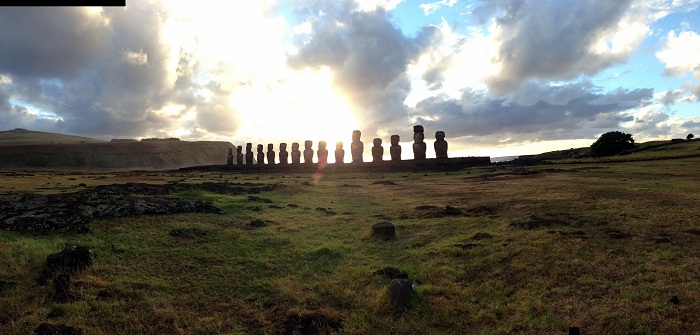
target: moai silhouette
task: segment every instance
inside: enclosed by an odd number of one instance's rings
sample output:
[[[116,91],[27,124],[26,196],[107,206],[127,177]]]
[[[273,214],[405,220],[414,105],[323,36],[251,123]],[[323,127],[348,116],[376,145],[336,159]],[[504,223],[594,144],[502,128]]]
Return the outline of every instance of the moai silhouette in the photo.
[[[287,143],[280,143],[280,149],[279,156],[280,164],[286,165],[287,163],[288,165],[288,158],[289,154],[287,150]]]
[[[230,148],[228,149],[227,164],[228,165],[233,165],[234,158],[233,155],[233,150],[234,149]]]
[[[394,161],[400,161],[401,159],[401,155],[402,149],[400,145],[399,146],[400,136],[398,135],[391,135],[391,143],[390,150],[391,160]]]
[[[244,156],[242,152],[242,146],[237,146],[236,164],[238,165],[242,165],[243,164],[243,160]]]
[[[335,162],[338,163],[344,163],[344,159],[345,151],[343,148],[343,142],[338,142],[336,143],[335,158]]]
[[[313,156],[314,152],[312,148],[312,143],[314,143],[310,140],[307,140],[304,142],[305,148],[303,152],[304,160],[305,165],[306,164],[311,164],[313,159]]]
[[[246,144],[245,163],[247,165],[252,165],[253,163],[253,159],[254,155],[252,149],[252,143],[248,143]]]
[[[352,158],[352,163],[359,162],[363,162],[363,156],[364,146],[362,141],[360,141],[361,135],[360,130],[354,130],[352,134],[351,152]]]
[[[448,158],[448,153],[447,155],[448,147],[448,143],[444,140],[445,136],[445,132],[443,131],[437,131],[435,134],[436,141],[434,143],[434,147],[436,155],[436,158]]]
[[[383,157],[384,149],[381,144],[382,144],[382,142],[381,138],[374,138],[373,141],[373,146],[371,150],[373,158],[373,162],[379,162],[383,160]]]
[[[274,145],[271,143],[267,145],[267,164],[270,165],[274,165],[275,163],[275,156]]]
[[[426,158],[426,145],[424,142],[424,129],[422,125],[417,125],[413,127],[414,133],[414,137],[413,135],[414,140],[413,149],[414,155],[414,159],[419,160]]]
[[[292,160],[292,164],[300,164],[301,153],[299,149],[299,143],[295,142],[293,143],[292,144],[292,150],[291,154]]]
[[[264,164],[265,159],[265,155],[263,151],[264,147],[262,144],[258,144],[257,147],[257,164],[259,165]]]
[[[328,150],[326,149],[327,143],[324,141],[319,141],[318,146],[317,155],[318,163],[320,166],[324,166],[327,164],[328,158]]]

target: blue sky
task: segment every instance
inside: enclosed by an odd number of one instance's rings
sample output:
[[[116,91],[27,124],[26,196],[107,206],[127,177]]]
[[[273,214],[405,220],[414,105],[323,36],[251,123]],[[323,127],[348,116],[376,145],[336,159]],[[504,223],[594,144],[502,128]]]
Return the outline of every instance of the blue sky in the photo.
[[[366,0],[324,1],[316,0],[208,1],[132,1],[125,7],[91,8],[1,8],[0,13],[0,55],[0,129],[24,128],[65,133],[108,140],[112,138],[178,137],[184,140],[226,140],[236,145],[311,141],[344,142],[348,148],[352,130],[361,129],[366,145],[378,136],[387,144],[390,135],[399,134],[406,153],[410,151],[413,124],[423,124],[426,129],[426,142],[431,143],[435,131],[445,130],[452,156],[481,155],[500,156],[526,154],[590,145],[600,134],[613,129],[631,133],[637,141],[668,139],[699,131],[700,61],[700,0],[550,0],[450,0],[436,1]]]

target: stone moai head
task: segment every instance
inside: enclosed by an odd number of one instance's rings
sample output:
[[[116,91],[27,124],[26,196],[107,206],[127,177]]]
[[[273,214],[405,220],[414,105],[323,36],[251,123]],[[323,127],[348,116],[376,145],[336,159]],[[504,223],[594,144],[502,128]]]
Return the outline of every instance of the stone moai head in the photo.
[[[232,154],[232,150],[234,149],[230,148],[228,150],[228,154],[231,155]]]
[[[355,141],[360,141],[361,135],[361,131],[359,130],[354,130],[352,133],[352,141],[357,142]]]
[[[293,142],[292,145],[292,150],[294,151],[298,151],[299,149],[299,143],[295,142]]]
[[[274,145],[271,143],[267,145],[267,150],[269,151],[273,151],[274,149]]]
[[[306,140],[304,143],[305,149],[312,149],[312,143],[314,143],[310,140]]]
[[[424,129],[422,125],[417,125],[413,127],[414,131],[414,142],[419,143],[424,141]]]
[[[287,143],[280,143],[280,151],[286,151],[287,147]]]
[[[246,151],[248,152],[252,151],[252,143],[247,143],[246,146]]]
[[[323,150],[326,149],[327,143],[324,141],[319,141],[318,146],[319,150]]]
[[[343,142],[337,142],[336,145],[336,150],[344,149],[343,148]]]
[[[237,146],[237,153],[241,153],[242,151],[242,146]]]
[[[399,135],[391,135],[391,145],[394,146],[399,145],[400,137]]]
[[[264,148],[265,147],[261,144],[258,144],[257,147],[257,152],[258,152],[262,153]]]
[[[435,134],[435,136],[436,140],[440,141],[444,140],[445,136],[445,132],[443,131],[437,131]]]
[[[377,147],[381,146],[382,142],[382,139],[380,138],[374,138],[373,140],[373,144],[376,148]]]

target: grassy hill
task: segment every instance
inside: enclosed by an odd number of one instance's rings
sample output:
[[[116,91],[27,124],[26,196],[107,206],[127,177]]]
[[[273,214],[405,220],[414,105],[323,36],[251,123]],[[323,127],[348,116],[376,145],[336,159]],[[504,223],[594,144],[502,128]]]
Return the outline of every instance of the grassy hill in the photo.
[[[26,145],[49,144],[68,144],[91,143],[105,143],[107,142],[85,137],[45,132],[33,131],[19,128],[14,130],[0,131],[0,146],[13,145]]]
[[[571,149],[541,153],[542,154],[521,156],[516,160],[504,164],[523,164],[527,165],[543,163],[596,163],[619,162],[644,161],[680,158],[700,157],[700,140],[694,140],[688,141],[684,140],[678,141],[669,141],[653,141],[640,143],[636,143],[636,148],[622,153],[618,155],[605,157],[591,157],[589,147]]]
[[[197,165],[225,164],[228,150],[233,147],[232,143],[220,141],[200,141],[196,142],[178,141],[156,141],[108,142],[82,137],[23,130],[0,131],[0,168],[76,169],[80,170],[101,169],[172,169]]]

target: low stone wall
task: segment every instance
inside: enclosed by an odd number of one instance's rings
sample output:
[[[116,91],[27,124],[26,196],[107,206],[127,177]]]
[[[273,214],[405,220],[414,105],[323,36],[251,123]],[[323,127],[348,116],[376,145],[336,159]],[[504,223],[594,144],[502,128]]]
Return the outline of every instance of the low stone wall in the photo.
[[[412,160],[368,162],[342,163],[331,163],[326,165],[321,171],[325,173],[366,172],[437,171],[453,171],[475,166],[486,166],[491,164],[489,156],[446,158],[436,159]],[[218,165],[196,166],[180,168],[179,171],[225,171],[249,173],[303,172],[314,173],[312,172],[320,171],[317,163],[308,164],[302,163],[300,164],[278,164],[270,165],[266,164],[254,165]]]

